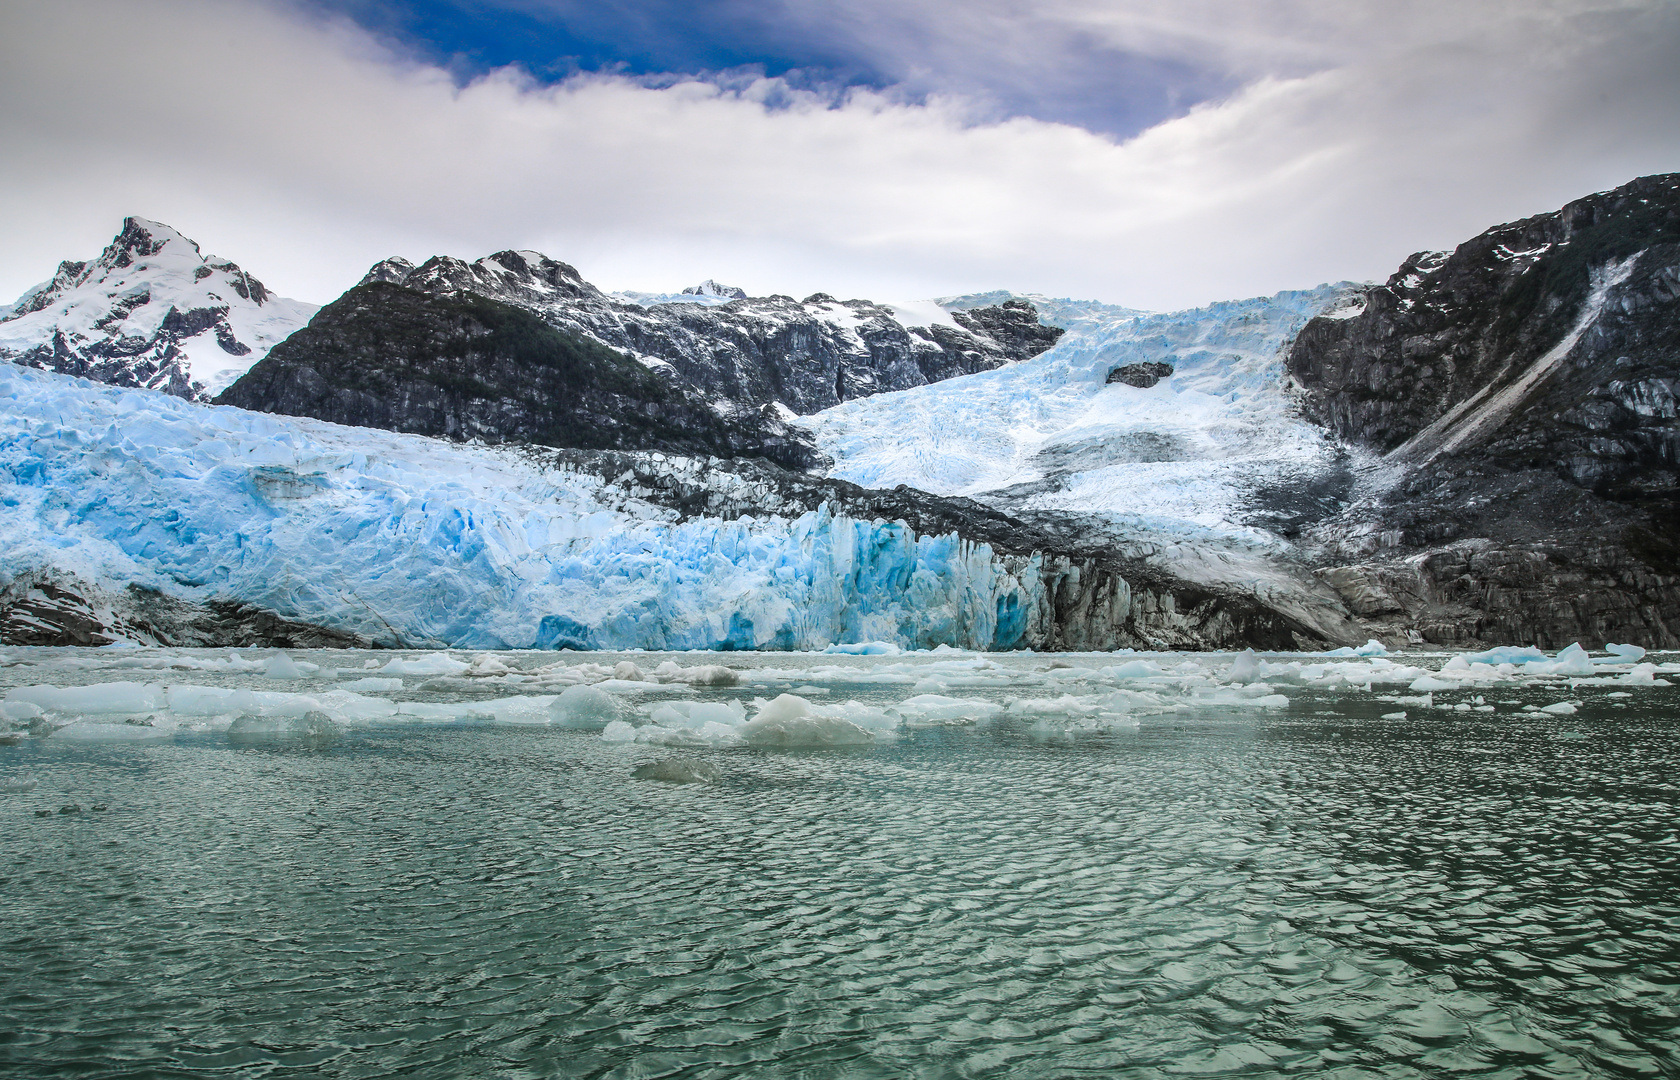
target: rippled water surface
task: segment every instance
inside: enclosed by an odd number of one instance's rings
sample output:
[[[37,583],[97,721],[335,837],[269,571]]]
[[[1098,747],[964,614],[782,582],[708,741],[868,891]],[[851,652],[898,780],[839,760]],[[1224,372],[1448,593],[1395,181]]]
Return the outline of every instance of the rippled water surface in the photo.
[[[718,768],[715,784],[675,785],[631,777],[672,748],[609,742],[594,732],[476,722],[356,725],[331,747],[236,744],[216,730],[132,744],[27,737],[0,749],[0,780],[37,786],[0,794],[0,1074],[19,1077],[1062,1076],[1234,1075],[1547,1077],[1680,1075],[1680,867],[1675,688],[1620,695],[1583,687],[1573,716],[1519,710],[1558,695],[1514,689],[1496,713],[1409,708],[1332,690],[1291,687],[1287,708],[1190,708],[1059,739],[1022,720],[906,729],[881,745],[831,750],[684,750]]]

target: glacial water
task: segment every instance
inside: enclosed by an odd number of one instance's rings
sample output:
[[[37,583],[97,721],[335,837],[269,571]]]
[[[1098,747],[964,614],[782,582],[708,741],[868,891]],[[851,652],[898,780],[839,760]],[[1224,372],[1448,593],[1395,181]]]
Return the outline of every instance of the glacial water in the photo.
[[[1680,696],[1674,657],[1571,657],[1444,667],[1449,657],[598,655],[383,654],[11,649],[0,656],[0,1077],[1064,1077],[1068,1076],[1601,1077],[1680,1075]],[[684,708],[734,703],[749,717],[783,692],[874,734],[860,746],[772,748],[685,721]],[[610,696],[630,739],[567,726],[557,687],[585,682]],[[680,785],[633,775],[672,756],[709,763],[715,781]],[[311,715],[327,734],[258,732],[250,725]]]

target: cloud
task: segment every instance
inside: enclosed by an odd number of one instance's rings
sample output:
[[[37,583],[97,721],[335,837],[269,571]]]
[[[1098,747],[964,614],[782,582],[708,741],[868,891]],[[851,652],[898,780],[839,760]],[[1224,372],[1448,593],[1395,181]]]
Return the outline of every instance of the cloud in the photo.
[[[1680,10],[1667,3],[1376,4],[1238,3],[1043,3],[1032,14],[1105,49],[1215,73],[1236,88],[1127,139],[1022,115],[999,121],[983,93],[854,88],[838,100],[776,79],[655,85],[627,76],[581,74],[554,85],[506,68],[461,85],[449,71],[403,54],[349,22],[303,18],[292,8],[238,0],[62,0],[15,10],[0,49],[0,210],[7,222],[0,290],[12,295],[50,274],[58,258],[91,256],[129,212],[169,222],[291,296],[330,300],[378,257],[534,247],[571,262],[606,287],[675,288],[710,275],[753,290],[907,298],[1002,286],[1163,308],[1387,273],[1411,250],[1451,245],[1486,227],[1646,173],[1680,168]],[[1020,80],[1056,65],[1058,37],[1022,46]],[[929,23],[937,7],[915,0],[904,18]],[[967,39],[955,33],[937,48],[959,56]],[[969,37],[1003,33],[987,22]]]

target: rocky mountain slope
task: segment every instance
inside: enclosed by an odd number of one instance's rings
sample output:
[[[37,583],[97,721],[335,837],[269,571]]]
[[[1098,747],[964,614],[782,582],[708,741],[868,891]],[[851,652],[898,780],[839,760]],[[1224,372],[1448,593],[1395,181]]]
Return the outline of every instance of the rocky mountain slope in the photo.
[[[365,427],[489,443],[518,442],[570,447],[657,450],[729,457],[739,454],[764,455],[800,469],[814,460],[808,439],[772,410],[705,401],[687,387],[589,338],[557,330],[529,311],[470,292],[429,292],[386,281],[373,281],[350,290],[273,351],[216,400],[222,404]]]
[[[1354,303],[1310,321],[1290,348],[1287,367],[1302,387],[1304,411],[1347,442],[1383,455],[1361,478],[1355,504],[1311,533],[1328,567],[1322,573],[1373,627],[1406,630],[1443,645],[1487,641],[1553,646],[1609,638],[1668,648],[1680,645],[1680,305],[1680,174],[1648,177],[1571,203],[1560,210],[1491,229],[1448,253],[1421,253],[1408,259],[1385,284],[1364,289]]]
[[[10,309],[0,309],[0,359],[119,385],[158,389],[180,397],[208,397],[224,388],[311,317],[317,306],[275,296],[258,280],[228,260],[202,255],[197,244],[166,225],[131,216],[109,246],[93,261],[63,261],[52,279],[28,291]]]
[[[777,403],[801,415],[881,392],[904,389],[996,367],[1042,353],[1061,336],[1060,328],[1041,325],[1032,305],[1019,301],[975,311],[935,312],[922,323],[893,307],[862,300],[841,301],[820,292],[799,301],[787,296],[739,297],[712,281],[696,287],[689,303],[643,303],[612,297],[585,281],[575,268],[531,251],[503,251],[471,263],[437,256],[417,267],[394,257],[375,266],[364,280],[397,283],[437,295],[475,294],[530,310],[558,329],[586,336],[662,370],[708,399],[755,405]]]

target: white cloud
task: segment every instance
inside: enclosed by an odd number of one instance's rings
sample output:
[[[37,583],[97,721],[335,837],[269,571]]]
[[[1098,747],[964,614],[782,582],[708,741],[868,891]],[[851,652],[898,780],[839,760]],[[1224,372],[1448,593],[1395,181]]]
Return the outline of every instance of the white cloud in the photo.
[[[1450,245],[1488,226],[1645,173],[1680,169],[1680,9],[1666,3],[1413,5],[1060,0],[1042,12],[1135,51],[1220,65],[1245,79],[1245,88],[1122,143],[1077,128],[1026,119],[976,125],[972,102],[950,96],[915,105],[856,92],[840,108],[766,84],[741,94],[694,82],[658,89],[598,76],[545,87],[506,71],[458,88],[445,72],[397,58],[349,26],[311,24],[281,10],[240,0],[63,0],[50,5],[14,4],[0,48],[0,212],[7,224],[0,254],[0,291],[10,296],[50,274],[57,259],[93,255],[129,212],[169,222],[293,297],[327,301],[382,255],[481,254],[504,247],[535,247],[569,261],[605,287],[674,288],[711,275],[755,291],[910,297],[1005,286],[1162,308],[1388,272],[1413,249]]]

